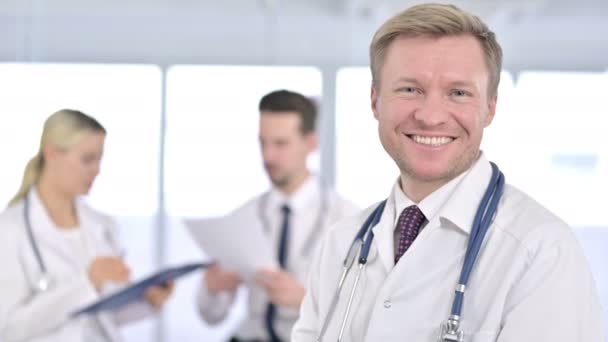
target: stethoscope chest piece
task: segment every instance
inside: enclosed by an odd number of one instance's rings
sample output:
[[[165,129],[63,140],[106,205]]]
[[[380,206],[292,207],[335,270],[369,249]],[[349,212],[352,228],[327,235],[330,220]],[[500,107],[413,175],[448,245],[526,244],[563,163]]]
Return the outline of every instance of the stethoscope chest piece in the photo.
[[[34,233],[30,219],[29,212],[30,209],[29,194],[25,196],[24,201],[23,215],[28,239],[39,267],[40,274],[37,280],[34,285],[34,289],[35,293],[39,293],[47,291],[51,286],[52,282],[43,259],[42,258],[38,245],[35,238]]]
[[[441,324],[441,332],[439,337],[438,342],[464,342],[464,332],[459,329],[459,317],[451,316],[447,321]]]

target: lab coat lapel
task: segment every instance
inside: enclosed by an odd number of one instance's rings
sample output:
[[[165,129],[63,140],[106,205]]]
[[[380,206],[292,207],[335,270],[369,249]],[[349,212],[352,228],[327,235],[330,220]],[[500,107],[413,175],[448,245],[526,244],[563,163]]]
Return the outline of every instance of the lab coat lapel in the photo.
[[[102,217],[96,216],[94,212],[81,201],[77,201],[76,206],[78,214],[80,225],[84,232],[84,236],[86,247],[92,258],[105,255],[117,255],[119,247],[109,227],[105,226]],[[110,313],[101,313],[95,316],[104,333],[109,341],[118,342],[123,341]]]
[[[324,229],[327,224],[327,220],[330,208],[331,208],[330,201],[330,197],[328,191],[323,189],[317,181],[311,183],[308,196],[308,202],[319,202],[319,207],[315,216],[315,220],[310,228],[306,233],[305,238],[300,246],[298,246],[299,250],[297,255],[303,258],[311,258],[315,248],[318,244],[319,239],[323,236]]]
[[[39,198],[35,190],[33,190],[28,194],[30,203],[29,207],[29,217],[34,235],[34,238],[39,247],[42,259],[46,261],[49,254],[54,255],[62,259],[65,263],[75,267],[78,265],[69,251],[64,250],[62,242],[57,231],[57,227],[52,222],[45,208]]]
[[[115,239],[110,230],[110,227],[106,227],[101,219],[95,216],[91,209],[87,207],[84,203],[78,201],[76,205],[79,218],[80,225],[84,232],[86,247],[92,257],[104,255],[115,255],[119,253],[119,248],[118,243]]]
[[[386,272],[390,272],[394,265],[394,248],[393,223],[394,219],[393,214],[395,210],[395,205],[392,194],[387,201],[380,220],[378,224],[372,229],[375,235],[374,241],[370,253],[370,260],[373,258],[374,254],[378,254]]]

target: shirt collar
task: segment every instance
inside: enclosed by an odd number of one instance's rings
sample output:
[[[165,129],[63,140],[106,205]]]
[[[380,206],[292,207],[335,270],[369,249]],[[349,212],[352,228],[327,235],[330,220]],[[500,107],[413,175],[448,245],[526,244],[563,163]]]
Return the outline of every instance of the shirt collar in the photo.
[[[485,191],[491,175],[491,166],[482,152],[478,159],[469,170],[463,173],[424,198],[421,202],[417,204],[429,223],[435,220],[446,220],[451,224],[469,235],[477,208]],[[399,216],[403,209],[415,203],[405,195],[400,186],[398,178],[393,188],[393,200],[395,204],[394,221],[394,227]]]
[[[470,234],[475,216],[482,198],[488,186],[492,174],[492,170],[489,162],[482,153],[471,169],[469,170],[441,209],[440,218],[446,220],[469,235]]]
[[[277,208],[285,204],[289,206],[292,212],[302,210],[309,204],[311,200],[317,200],[321,191],[319,183],[316,180],[314,176],[309,176],[299,188],[293,193],[291,195],[287,195],[275,187],[272,188],[269,193],[268,204],[270,208]]]

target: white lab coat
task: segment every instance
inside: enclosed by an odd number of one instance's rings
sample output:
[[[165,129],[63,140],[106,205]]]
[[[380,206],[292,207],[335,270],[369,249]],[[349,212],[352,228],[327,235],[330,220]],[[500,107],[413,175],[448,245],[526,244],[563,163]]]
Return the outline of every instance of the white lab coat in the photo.
[[[511,186],[506,186],[497,214],[485,239],[466,291],[461,324],[467,342],[605,342],[601,310],[593,278],[579,244],[566,224],[526,195]],[[373,230],[375,236],[367,265],[357,290],[343,340],[350,342],[364,341],[375,342],[408,341],[429,342],[438,340],[440,324],[449,317],[456,284],[461,271],[467,242],[474,216],[492,173],[489,164],[483,156],[460,181],[449,198],[429,222],[396,265],[394,259],[395,196],[390,196],[380,222]],[[312,262],[308,290],[292,334],[292,342],[315,342],[325,318],[340,275],[344,257],[356,233],[375,205],[356,217],[339,222],[328,234],[319,253]],[[336,341],[357,267],[356,263],[349,276],[324,341]],[[397,184],[392,191],[400,191]]]
[[[243,217],[251,217],[251,220],[260,220],[261,213],[266,220],[264,227],[278,251],[281,219],[280,210],[281,205],[288,203],[292,210],[290,222],[291,227],[286,270],[298,280],[301,284],[305,284],[310,266],[310,260],[318,247],[322,238],[331,224],[340,219],[350,215],[354,215],[358,210],[355,205],[339,196],[333,191],[327,189],[323,190],[318,182],[314,177],[310,177],[290,198],[286,198],[284,194],[275,189],[251,200],[236,210],[231,214]],[[248,291],[247,310],[247,316],[240,326],[235,335],[244,340],[268,340],[268,335],[265,326],[265,312],[269,302],[265,290],[253,284],[247,284]],[[225,319],[234,301],[234,293],[220,293],[212,296],[206,289],[203,284],[198,298],[201,317],[211,324],[219,322]],[[298,316],[300,310],[283,307],[277,307],[277,314],[274,325],[277,333],[284,341],[288,340],[292,327]],[[322,202],[327,202],[323,211],[321,207]]]
[[[40,275],[40,268],[27,236],[24,218],[24,204],[23,200],[8,208],[0,216],[0,340],[7,342],[27,341],[36,342],[81,342],[91,334],[91,326],[99,326],[95,341],[120,341],[117,324],[140,318],[152,312],[151,307],[143,303],[138,303],[112,314],[100,314],[94,317],[69,319],[70,313],[83,306],[96,300],[99,296],[89,279],[86,270],[82,269],[83,260],[77,260],[66,250],[36,192],[32,190],[28,195],[30,199],[30,221],[40,252],[52,281],[52,285],[47,291],[36,294],[33,289]],[[83,203],[78,201],[76,208],[86,248],[92,256],[117,255],[119,251],[116,236],[116,227],[111,219],[94,211]]]

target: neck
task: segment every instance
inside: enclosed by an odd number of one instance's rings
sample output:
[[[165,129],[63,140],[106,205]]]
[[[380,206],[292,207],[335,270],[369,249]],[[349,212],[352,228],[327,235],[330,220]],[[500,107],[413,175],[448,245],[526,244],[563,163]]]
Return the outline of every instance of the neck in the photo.
[[[310,175],[310,172],[306,169],[301,173],[296,175],[292,178],[290,182],[279,188],[280,191],[287,195],[291,195],[295,192],[303,185]]]
[[[402,190],[407,197],[411,199],[415,203],[419,204],[422,200],[448,182],[449,181],[444,180],[440,180],[433,182],[420,182],[414,181],[409,177],[402,174],[400,177],[400,186]]]
[[[57,227],[61,229],[72,229],[77,227],[78,221],[74,204],[74,197],[57,190],[47,176],[43,172],[37,186],[38,195],[50,218]]]

